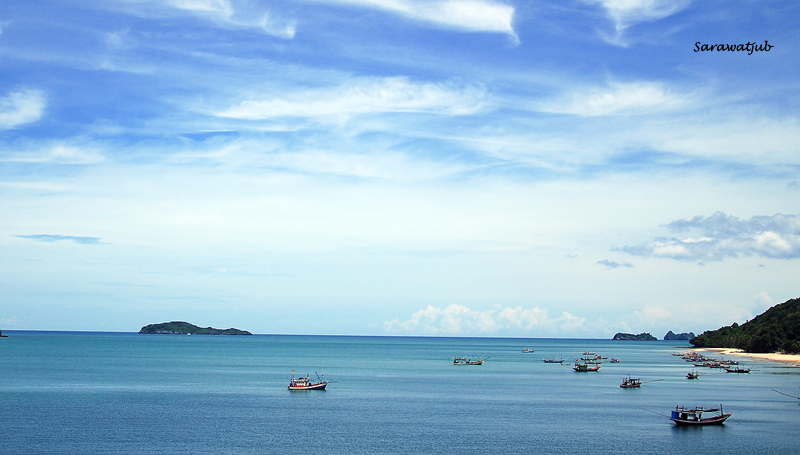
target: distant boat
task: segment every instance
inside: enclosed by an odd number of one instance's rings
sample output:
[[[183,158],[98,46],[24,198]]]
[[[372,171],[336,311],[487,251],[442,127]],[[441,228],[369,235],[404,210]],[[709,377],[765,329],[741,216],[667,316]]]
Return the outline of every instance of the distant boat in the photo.
[[[557,358],[559,359],[554,358],[548,359],[543,358],[543,362],[546,363],[556,363],[560,364],[563,363],[563,358],[561,357]]]
[[[453,358],[453,365],[482,365],[487,358],[481,359],[479,358],[474,360],[470,358],[464,357],[457,357],[457,356]]]
[[[2,331],[0,331],[0,337],[8,337],[8,335],[2,335]]]
[[[527,348],[525,348],[520,352],[525,353],[531,353],[535,352],[535,350]]]
[[[576,361],[573,369],[577,372],[582,372],[597,371],[601,368],[600,364],[582,361]]]
[[[610,361],[612,363],[620,363],[620,360],[616,358],[611,358]]]
[[[676,406],[675,410],[672,411],[670,419],[680,426],[693,426],[716,425],[722,425],[726,419],[732,415],[732,413],[724,414],[722,407],[718,408],[706,409],[699,407],[691,409],[687,409],[682,406]],[[703,413],[716,413],[710,417],[703,417]]]
[[[619,386],[622,388],[636,388],[640,387],[642,383],[640,379],[636,378],[631,378],[629,375],[628,377],[624,377],[621,385]]]
[[[697,379],[700,375],[700,373],[696,371],[692,371],[694,372],[689,372],[686,377],[688,378],[686,379]]]
[[[739,366],[732,368],[727,367],[723,367],[724,370],[729,373],[748,373],[750,372],[750,368],[738,367]]]
[[[287,390],[323,390],[327,387],[327,382],[317,376],[318,380],[319,381],[315,382],[309,378],[308,374],[304,377],[294,378],[294,370]]]

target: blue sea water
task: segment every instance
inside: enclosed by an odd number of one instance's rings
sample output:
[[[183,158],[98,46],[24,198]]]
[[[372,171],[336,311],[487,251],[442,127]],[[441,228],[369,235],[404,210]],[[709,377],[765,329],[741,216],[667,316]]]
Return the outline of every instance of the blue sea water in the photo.
[[[705,369],[698,380],[686,380],[686,373],[695,368],[670,353],[685,350],[686,342],[633,342],[602,340],[316,336],[188,336],[121,333],[35,332],[17,331],[0,340],[0,454],[254,454],[313,453],[336,454],[461,454],[688,453],[763,454],[800,452],[798,400],[775,393],[772,389],[800,396],[800,368],[768,361],[749,361],[750,375]],[[713,407],[721,404],[734,415],[722,427],[678,428],[666,417],[676,405]],[[293,370],[300,374],[322,373],[331,382],[325,391],[290,392],[285,388]],[[570,364],[586,350],[621,359],[619,364],[604,363],[599,372],[575,373]],[[482,366],[453,366],[452,356],[490,357]],[[620,389],[621,378],[629,374],[646,383],[639,389]],[[542,363],[543,356],[565,358],[564,365]],[[526,346],[537,352],[521,353]]]

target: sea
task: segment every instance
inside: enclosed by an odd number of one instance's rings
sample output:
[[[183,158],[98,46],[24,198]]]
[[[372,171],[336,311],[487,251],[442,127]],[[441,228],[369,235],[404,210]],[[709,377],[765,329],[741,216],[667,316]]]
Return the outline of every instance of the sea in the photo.
[[[671,353],[688,351],[687,341],[629,341],[561,339],[329,336],[256,335],[251,336],[151,335],[129,333],[4,331],[9,337],[0,339],[0,454],[580,454],[591,453],[660,454],[800,454],[800,367],[769,361],[745,360],[750,374],[727,373],[720,369],[696,368]],[[723,426],[679,428],[667,417],[676,406],[720,407],[733,414]],[[289,391],[286,386],[292,374],[324,377],[329,383],[325,391]],[[598,372],[574,372],[571,365],[586,351],[609,357]],[[484,365],[453,365],[452,357],[486,358]],[[619,385],[629,375],[643,381],[639,389],[621,389]],[[543,363],[543,358],[564,357],[564,364]],[[704,374],[691,381],[685,375],[694,368]]]

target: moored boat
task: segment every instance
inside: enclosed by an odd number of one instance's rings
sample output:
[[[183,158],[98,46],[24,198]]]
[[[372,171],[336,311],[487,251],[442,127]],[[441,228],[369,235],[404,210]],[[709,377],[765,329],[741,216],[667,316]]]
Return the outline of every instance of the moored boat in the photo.
[[[531,353],[535,352],[535,350],[527,348],[525,348],[520,352],[525,353]]]
[[[700,373],[696,371],[690,371],[687,375],[687,379],[696,379],[699,377]]]
[[[573,366],[574,371],[578,372],[582,372],[597,371],[601,368],[601,365],[599,364],[588,362],[576,361],[574,367]]]
[[[556,363],[560,364],[563,363],[563,357],[559,357],[558,359],[554,358],[550,358],[550,359],[543,358],[543,362],[546,363]]]
[[[693,426],[716,425],[722,425],[726,419],[730,417],[732,413],[724,413],[721,404],[719,408],[706,409],[699,407],[688,409],[682,406],[678,406],[672,411],[670,419],[680,426]],[[703,417],[703,413],[715,413],[709,417]]]
[[[641,386],[641,380],[638,378],[631,378],[629,375],[628,377],[624,377],[621,385],[619,386],[622,388],[637,388]]]
[[[750,372],[750,368],[738,367],[739,366],[732,368],[727,367],[723,367],[724,370],[729,373],[748,373]]]
[[[294,370],[287,390],[324,390],[328,382],[317,376],[318,380],[316,382],[309,378],[308,373],[305,377],[301,377],[295,378],[294,375]]]

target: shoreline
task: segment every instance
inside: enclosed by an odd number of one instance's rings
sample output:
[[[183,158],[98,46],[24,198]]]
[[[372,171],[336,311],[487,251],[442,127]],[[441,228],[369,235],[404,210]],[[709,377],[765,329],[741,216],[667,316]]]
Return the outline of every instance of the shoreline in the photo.
[[[691,348],[691,351],[696,352],[700,352],[711,351],[718,352],[723,355],[728,355],[740,357],[747,357],[756,360],[767,360],[791,364],[796,366],[800,366],[800,355],[792,354],[766,353],[747,353],[740,349],[730,348]]]

